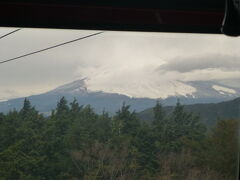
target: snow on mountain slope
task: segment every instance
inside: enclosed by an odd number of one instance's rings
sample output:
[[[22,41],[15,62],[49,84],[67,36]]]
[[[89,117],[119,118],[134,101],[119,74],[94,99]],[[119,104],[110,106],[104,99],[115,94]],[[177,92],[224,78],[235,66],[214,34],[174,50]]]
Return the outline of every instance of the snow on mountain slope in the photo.
[[[221,94],[226,94],[224,93],[231,94],[236,94],[237,92],[233,89],[228,88],[226,87],[215,85],[213,85],[212,88],[219,92]]]
[[[231,87],[212,81],[195,81],[191,82],[188,82],[188,84],[196,88],[198,90],[192,94],[194,97],[199,98],[203,97],[206,98],[224,98],[239,97],[240,95],[240,89],[235,87]]]
[[[77,80],[67,84],[60,86],[55,89],[48,92],[49,94],[52,93],[52,94],[57,93],[74,93],[79,92],[84,93],[84,92],[86,93],[87,92],[87,88],[85,83],[85,79],[79,79],[81,80]]]

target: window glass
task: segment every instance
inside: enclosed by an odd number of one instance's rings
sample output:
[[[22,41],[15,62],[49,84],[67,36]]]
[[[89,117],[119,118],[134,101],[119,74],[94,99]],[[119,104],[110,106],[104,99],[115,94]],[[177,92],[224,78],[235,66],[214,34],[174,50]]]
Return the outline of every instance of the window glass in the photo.
[[[97,31],[79,30],[69,30],[0,28],[0,167],[0,176],[4,179],[58,179],[115,180],[132,179],[201,180],[205,179],[218,180],[231,180],[237,178],[238,161],[240,104],[240,40],[222,35],[203,34]]]

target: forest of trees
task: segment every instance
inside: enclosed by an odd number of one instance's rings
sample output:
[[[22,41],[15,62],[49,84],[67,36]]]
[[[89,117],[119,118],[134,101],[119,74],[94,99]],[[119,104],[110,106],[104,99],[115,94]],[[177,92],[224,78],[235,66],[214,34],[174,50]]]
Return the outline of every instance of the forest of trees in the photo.
[[[20,111],[11,111],[7,114],[0,113],[0,180],[176,180],[232,180],[236,178],[238,157],[238,121],[233,119],[219,120],[216,126],[208,132],[198,117],[191,113],[184,112],[184,108],[178,101],[172,114],[168,115],[163,111],[162,105],[158,102],[154,108],[154,121],[150,123],[143,122],[138,119],[136,112],[131,112],[128,105],[123,104],[114,116],[109,116],[108,113],[103,111],[102,114],[96,114],[90,106],[80,106],[76,100],[68,104],[64,96],[58,103],[56,109],[52,111],[51,115],[46,117],[41,114],[33,107],[28,99],[25,99],[23,107]]]

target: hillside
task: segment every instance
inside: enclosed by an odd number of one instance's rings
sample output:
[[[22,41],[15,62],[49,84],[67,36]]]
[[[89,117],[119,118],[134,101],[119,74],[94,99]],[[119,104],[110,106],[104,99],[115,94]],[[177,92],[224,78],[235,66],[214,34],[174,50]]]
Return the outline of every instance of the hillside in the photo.
[[[188,105],[184,105],[184,110],[187,112],[192,112],[197,115],[200,115],[201,120],[208,126],[211,127],[215,125],[217,120],[219,119],[223,119],[240,118],[240,98],[236,98],[236,99],[219,103],[198,104]],[[138,113],[139,118],[145,121],[152,121],[154,117],[153,112],[153,108],[150,108]],[[169,114],[173,111],[174,107],[175,106],[167,106],[163,108],[165,110],[167,114]]]

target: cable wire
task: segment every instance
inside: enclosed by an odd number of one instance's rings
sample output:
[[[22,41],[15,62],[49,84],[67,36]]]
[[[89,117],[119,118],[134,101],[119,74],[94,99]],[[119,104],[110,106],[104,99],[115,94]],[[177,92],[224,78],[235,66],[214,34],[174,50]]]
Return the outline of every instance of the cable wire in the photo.
[[[29,53],[13,58],[2,61],[0,61],[0,64],[6,63],[12,61],[28,56],[39,53],[45,51],[61,46],[71,43],[84,39],[94,36],[98,35],[102,33],[105,33],[103,32],[100,32],[96,33],[86,36],[79,38],[69,41],[56,45],[46,48],[36,51]]]
[[[0,40],[1,39],[14,33],[22,29],[17,29],[15,30],[10,32],[2,36],[0,36]]]

